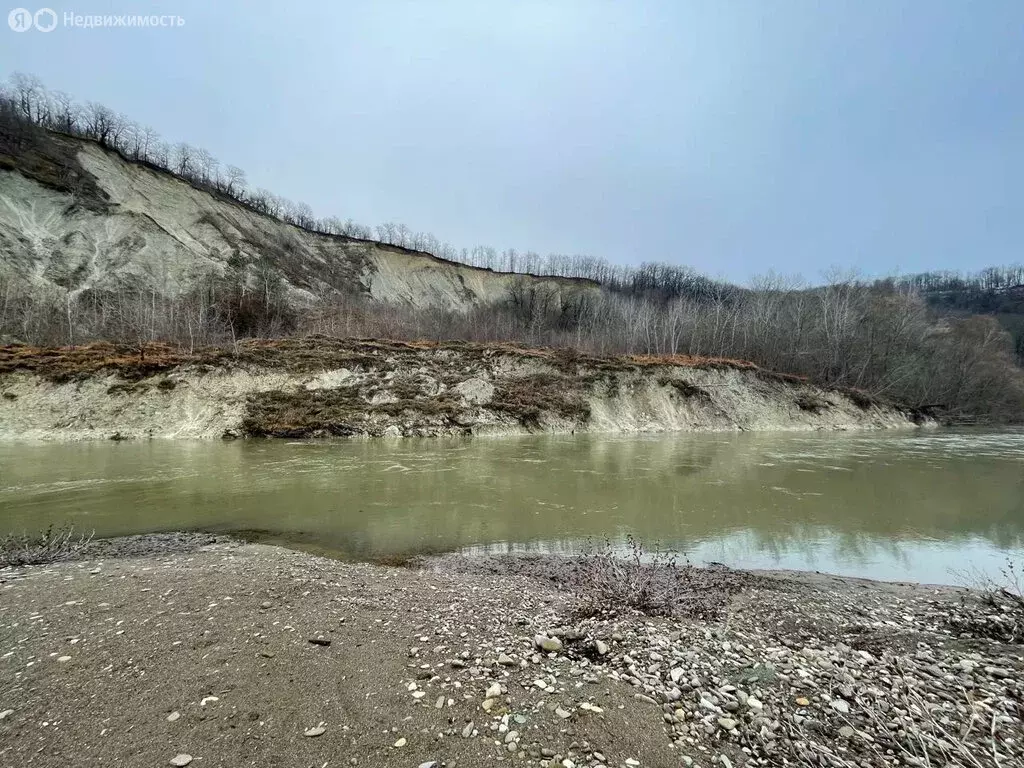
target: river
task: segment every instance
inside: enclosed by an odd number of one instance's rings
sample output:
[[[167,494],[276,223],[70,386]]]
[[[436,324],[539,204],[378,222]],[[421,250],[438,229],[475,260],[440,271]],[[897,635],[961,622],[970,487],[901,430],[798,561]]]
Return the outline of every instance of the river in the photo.
[[[693,563],[716,561],[739,567],[805,569],[885,579],[949,583],[969,582],[977,572],[994,573],[1011,557],[1024,561],[1024,430],[938,430],[834,433],[686,434],[647,436],[563,436],[319,442],[178,442],[0,443],[0,531],[32,531],[67,522],[99,536],[169,530],[256,531],[265,539],[355,558],[451,550],[573,553],[607,538],[620,544],[628,533],[683,554]]]

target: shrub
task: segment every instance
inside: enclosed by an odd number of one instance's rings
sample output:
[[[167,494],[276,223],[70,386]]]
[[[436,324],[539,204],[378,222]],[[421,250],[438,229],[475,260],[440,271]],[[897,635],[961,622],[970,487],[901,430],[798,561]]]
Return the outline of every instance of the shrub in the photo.
[[[693,567],[688,563],[682,566],[677,566],[677,555],[656,548],[648,552],[640,541],[628,535],[627,540],[628,554],[623,558],[607,540],[601,547],[583,556],[580,590],[586,610],[593,613],[616,611],[626,608],[650,615],[667,616],[673,614],[684,596],[691,592],[690,583]]]
[[[796,404],[800,410],[811,413],[816,414],[829,407],[829,402],[813,393],[807,392],[802,392],[796,398]]]
[[[52,524],[43,533],[34,535],[23,534],[9,534],[0,540],[0,567],[45,564],[70,560],[80,553],[91,542],[93,534],[75,536],[73,526],[66,525],[56,529]]]
[[[953,629],[971,636],[1015,644],[1024,644],[1024,564],[1008,560],[997,577],[983,576],[976,579],[976,589],[981,590],[980,599],[973,595],[963,600],[958,607],[945,619]]]

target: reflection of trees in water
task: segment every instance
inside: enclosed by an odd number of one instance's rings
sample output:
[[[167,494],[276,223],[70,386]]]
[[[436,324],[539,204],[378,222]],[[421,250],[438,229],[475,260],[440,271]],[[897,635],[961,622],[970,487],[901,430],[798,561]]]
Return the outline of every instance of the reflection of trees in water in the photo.
[[[890,435],[681,434],[649,437],[547,436],[513,439],[375,441],[293,445],[278,443],[161,443],[120,446],[47,446],[15,456],[20,484],[101,478],[108,482],[36,494],[13,506],[12,525],[27,528],[66,518],[68,507],[88,512],[88,525],[102,534],[166,528],[249,528],[302,533],[355,555],[449,549],[478,545],[552,547],[574,553],[584,539],[620,538],[626,533],[684,550],[719,541],[738,542],[774,559],[794,554],[866,563],[875,557],[902,558],[900,542],[983,540],[1002,549],[1024,547],[1024,472],[1015,458],[951,456],[947,448],[929,452],[929,437],[916,435],[908,451],[908,439]]]

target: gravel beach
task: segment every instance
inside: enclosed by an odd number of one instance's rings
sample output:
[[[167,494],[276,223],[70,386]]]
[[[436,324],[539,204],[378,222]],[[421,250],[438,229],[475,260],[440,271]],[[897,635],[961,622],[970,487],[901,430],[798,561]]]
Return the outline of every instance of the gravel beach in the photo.
[[[430,766],[748,766],[1024,766],[1024,648],[970,632],[967,620],[990,609],[970,590],[874,582],[821,575],[701,569],[691,577],[701,601],[718,600],[716,609],[666,617],[602,608],[586,599],[585,569],[576,561],[555,557],[440,557],[402,568],[347,563],[276,547],[185,533],[94,543],[87,560],[0,570],[0,764],[14,766]]]

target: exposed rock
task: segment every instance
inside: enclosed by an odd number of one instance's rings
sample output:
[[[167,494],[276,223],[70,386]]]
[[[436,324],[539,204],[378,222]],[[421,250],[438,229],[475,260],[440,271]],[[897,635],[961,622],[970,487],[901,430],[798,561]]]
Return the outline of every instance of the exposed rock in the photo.
[[[546,652],[557,652],[562,650],[563,644],[559,638],[550,636],[546,634],[539,634],[534,637],[534,642],[537,647]]]
[[[458,394],[467,404],[478,405],[484,405],[490,403],[493,399],[495,388],[490,382],[480,378],[472,378],[456,384],[453,388],[454,392]]]
[[[838,712],[842,714],[848,714],[850,711],[849,703],[844,700],[840,699],[835,699],[831,701],[830,706]]]

